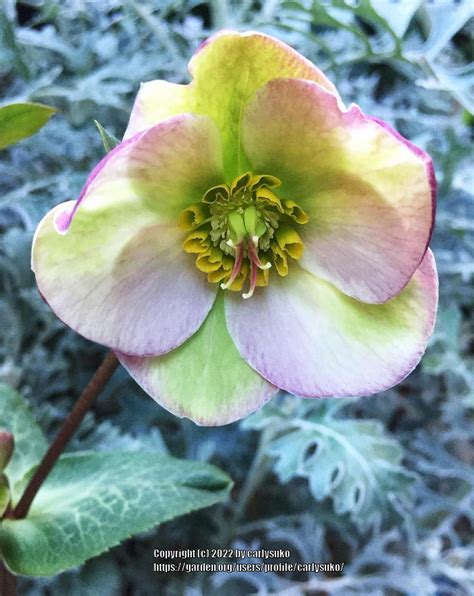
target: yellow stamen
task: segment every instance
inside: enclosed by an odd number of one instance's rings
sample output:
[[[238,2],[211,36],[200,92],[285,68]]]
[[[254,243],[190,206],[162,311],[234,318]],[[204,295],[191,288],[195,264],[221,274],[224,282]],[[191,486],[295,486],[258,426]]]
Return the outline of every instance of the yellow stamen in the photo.
[[[230,182],[214,186],[205,193],[201,202],[189,205],[180,215],[178,224],[187,234],[182,244],[183,249],[188,253],[194,254],[196,267],[206,275],[209,283],[219,283],[224,290],[240,291],[247,284],[247,291],[242,294],[244,298],[250,298],[254,293],[255,288],[267,286],[270,280],[270,269],[276,272],[272,275],[288,276],[290,260],[297,260],[302,257],[304,245],[295,227],[309,222],[308,214],[292,199],[280,199],[274,190],[282,184],[279,179],[270,175],[254,175],[247,171]]]
[[[232,182],[230,186],[230,191],[231,195],[237,194],[241,190],[248,187],[250,181],[252,177],[251,172],[247,172],[235,178]]]
[[[296,260],[300,259],[303,253],[304,247],[302,240],[294,229],[289,226],[285,225],[279,227],[275,234],[279,246],[283,250],[291,257]]]
[[[209,230],[203,229],[197,229],[188,234],[188,235],[182,244],[182,246],[185,252],[198,254],[201,253],[205,253],[208,249],[210,245]]]
[[[197,258],[195,262],[197,268],[202,271],[206,273],[214,272],[221,268],[221,254],[219,250],[214,247],[208,249],[204,254],[200,254]]]
[[[288,199],[283,201],[283,204],[285,208],[285,212],[293,219],[299,224],[305,224],[309,221],[309,217],[303,209],[295,202],[292,200]]]
[[[277,243],[272,243],[271,248],[272,253],[273,257],[273,262],[277,271],[280,276],[285,277],[288,273],[288,265],[287,258],[283,250],[279,247]]]
[[[275,188],[281,186],[281,181],[277,178],[273,176],[269,175],[253,175],[249,183],[249,187],[251,190],[255,190],[263,186],[270,188]]]
[[[195,203],[186,208],[184,211],[182,211],[179,217],[178,222],[179,227],[185,231],[189,231],[204,222],[206,218],[206,213],[204,207],[202,203]]]
[[[269,189],[264,187],[257,190],[256,195],[259,200],[270,205],[274,205],[280,213],[283,213],[284,211],[282,204],[278,196]]]
[[[209,189],[202,198],[202,202],[206,204],[214,203],[217,199],[223,201],[228,200],[230,195],[229,192],[229,187],[226,185],[218,185]]]

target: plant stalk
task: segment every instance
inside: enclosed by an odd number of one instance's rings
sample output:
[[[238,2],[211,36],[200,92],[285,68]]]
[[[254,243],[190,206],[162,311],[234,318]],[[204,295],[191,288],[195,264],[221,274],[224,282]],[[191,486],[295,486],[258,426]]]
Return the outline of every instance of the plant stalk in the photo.
[[[76,403],[58,434],[51,444],[28,484],[18,503],[9,516],[14,519],[22,519],[26,517],[33,501],[41,486],[51,471],[70,439],[81,423],[85,415],[95,399],[100,394],[120,363],[113,352],[109,352]]]
[[[10,572],[2,561],[0,561],[0,592],[1,596],[16,596],[17,592],[16,587],[16,576]]]
[[[244,516],[248,505],[257,490],[264,480],[268,469],[268,459],[266,455],[266,449],[268,444],[272,439],[274,435],[274,429],[270,427],[263,430],[260,437],[258,448],[245,481],[242,487],[236,504],[234,510],[233,521],[234,525],[238,524]]]

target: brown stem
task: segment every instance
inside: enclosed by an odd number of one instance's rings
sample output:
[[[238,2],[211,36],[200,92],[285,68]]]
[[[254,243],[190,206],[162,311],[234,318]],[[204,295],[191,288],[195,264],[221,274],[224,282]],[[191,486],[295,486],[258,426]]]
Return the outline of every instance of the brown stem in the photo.
[[[118,360],[114,353],[110,352],[106,357],[76,403],[60,431],[50,446],[28,484],[23,494],[11,515],[15,519],[21,519],[25,518],[38,491],[52,469],[70,439],[79,426],[94,400],[101,392],[119,364]]]
[[[16,596],[17,593],[16,588],[16,576],[10,572],[2,561],[0,561],[0,592],[1,596]]]

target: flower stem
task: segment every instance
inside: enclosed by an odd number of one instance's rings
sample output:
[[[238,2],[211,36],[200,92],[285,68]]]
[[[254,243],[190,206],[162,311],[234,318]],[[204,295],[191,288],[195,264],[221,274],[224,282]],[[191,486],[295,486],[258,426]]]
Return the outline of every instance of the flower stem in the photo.
[[[255,494],[267,476],[271,459],[267,456],[266,451],[268,443],[273,439],[277,431],[275,427],[268,427],[261,432],[257,449],[248,473],[243,483],[239,492],[238,497],[231,509],[229,516],[222,520],[221,526],[216,539],[216,544],[223,545],[229,544],[235,536],[240,533],[239,526],[245,516],[249,504]]]
[[[2,561],[0,561],[0,594],[3,596],[16,596],[17,593],[16,588],[16,576],[10,572]]]
[[[57,461],[70,439],[81,423],[85,415],[95,399],[101,392],[118,366],[119,361],[113,352],[109,352],[89,383],[86,387],[73,408],[60,431],[50,446],[29,482],[17,505],[11,514],[11,518],[22,519],[26,517],[35,496]]]
[[[268,444],[274,436],[274,430],[270,427],[264,430],[261,434],[258,447],[250,469],[240,492],[239,497],[234,509],[233,521],[234,526],[238,524],[245,514],[248,505],[253,496],[265,478],[268,468],[269,461],[266,453],[266,449]]]

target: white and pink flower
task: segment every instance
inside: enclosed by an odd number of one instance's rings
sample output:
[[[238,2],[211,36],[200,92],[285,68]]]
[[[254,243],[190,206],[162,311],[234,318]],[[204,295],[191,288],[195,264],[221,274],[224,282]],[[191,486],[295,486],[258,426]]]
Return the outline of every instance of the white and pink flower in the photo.
[[[32,262],[40,292],[60,319],[85,337],[112,348],[133,377],[157,401],[172,412],[208,426],[229,423],[257,410],[280,388],[305,397],[370,395],[401,382],[419,362],[433,329],[437,304],[437,276],[433,256],[428,248],[435,214],[435,179],[430,157],[378,119],[364,115],[356,104],[346,108],[333,85],[320,70],[283,43],[262,34],[222,32],[204,44],[189,63],[193,81],[187,86],[154,81],[141,85],[123,142],[108,154],[92,172],[78,200],[57,205],[40,223],[34,241]]]

